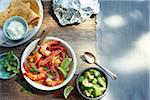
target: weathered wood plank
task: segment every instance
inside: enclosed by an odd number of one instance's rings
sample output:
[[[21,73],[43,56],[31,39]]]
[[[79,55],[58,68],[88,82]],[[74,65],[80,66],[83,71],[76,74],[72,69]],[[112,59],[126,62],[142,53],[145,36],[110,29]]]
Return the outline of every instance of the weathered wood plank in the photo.
[[[44,28],[48,26],[51,30],[51,31],[49,34],[49,36],[54,36],[59,37],[63,39],[71,45],[75,51],[75,54],[76,52],[78,62],[77,67],[77,73],[81,71],[80,70],[86,66],[90,66],[87,64],[85,64],[82,60],[81,62],[80,55],[85,51],[90,51],[94,53],[95,53],[95,47],[96,49],[95,43],[95,39],[96,27],[95,18],[90,19],[82,23],[77,25],[73,25],[65,27],[63,27],[59,26],[52,16],[53,16],[51,9],[50,2],[50,1],[45,0],[47,1],[43,1],[44,7],[44,18],[43,23],[41,26],[40,31],[44,29]],[[0,80],[0,100],[26,100],[28,97],[28,100],[49,100],[47,99],[55,100],[59,100],[64,99],[62,95],[63,89],[53,92],[44,93],[34,89],[35,88],[30,88],[33,89],[36,93],[31,95],[27,93],[23,93],[19,92],[19,91],[21,87],[15,80],[15,78],[8,80]],[[24,44],[20,46],[12,48],[4,48],[0,47],[0,53],[7,52],[11,50],[13,50],[20,59],[23,52],[23,51],[28,44],[39,37],[40,34],[38,34],[31,39],[31,40]],[[69,98],[71,100],[78,100],[83,99],[78,93],[76,89]],[[68,84],[71,84],[75,86],[75,79],[77,77],[74,77],[74,79]]]

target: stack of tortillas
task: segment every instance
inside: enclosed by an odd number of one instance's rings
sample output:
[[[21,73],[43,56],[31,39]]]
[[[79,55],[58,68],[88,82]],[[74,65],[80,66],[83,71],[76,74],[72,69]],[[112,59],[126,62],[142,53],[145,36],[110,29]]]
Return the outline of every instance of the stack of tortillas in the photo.
[[[30,26],[34,27],[38,22],[40,16],[39,15],[39,8],[37,3],[36,0],[11,0],[11,2],[7,10],[3,12],[0,12],[0,27],[2,27],[4,23],[9,17],[14,16],[20,16],[24,18],[28,23]]]

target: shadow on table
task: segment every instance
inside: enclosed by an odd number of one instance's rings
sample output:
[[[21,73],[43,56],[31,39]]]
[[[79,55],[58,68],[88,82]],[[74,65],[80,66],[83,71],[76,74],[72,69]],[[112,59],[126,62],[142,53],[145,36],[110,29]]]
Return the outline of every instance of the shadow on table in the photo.
[[[37,89],[33,87],[29,84],[27,82],[24,78],[22,74],[19,74],[16,79],[16,82],[19,83],[22,88],[21,88],[20,92],[26,92],[30,94],[44,95],[48,95],[52,94],[54,96],[52,97],[59,98],[64,98],[63,93],[64,87],[61,88],[57,90],[53,91],[44,91]],[[79,95],[76,88],[75,88],[73,92],[71,93],[71,97],[82,97],[80,96]],[[76,78],[77,77],[74,77],[71,82],[67,83],[74,86],[75,86],[75,82],[74,82]]]

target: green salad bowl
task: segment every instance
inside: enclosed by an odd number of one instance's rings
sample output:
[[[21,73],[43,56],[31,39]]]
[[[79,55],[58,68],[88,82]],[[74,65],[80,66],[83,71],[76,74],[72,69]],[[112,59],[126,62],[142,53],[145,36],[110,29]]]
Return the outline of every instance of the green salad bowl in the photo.
[[[12,74],[4,69],[3,67],[4,67],[1,63],[0,65],[0,78],[3,79],[10,79],[14,77],[15,76],[17,75],[14,73]],[[4,54],[0,54],[0,61],[3,62],[8,59],[6,57],[7,55],[7,53],[2,53]],[[14,58],[16,59],[17,65],[18,70],[20,67],[20,63],[18,57],[14,55]]]

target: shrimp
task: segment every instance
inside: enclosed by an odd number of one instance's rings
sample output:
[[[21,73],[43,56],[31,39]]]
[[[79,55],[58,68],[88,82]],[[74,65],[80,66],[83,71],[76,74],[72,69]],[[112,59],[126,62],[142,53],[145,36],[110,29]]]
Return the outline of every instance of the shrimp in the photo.
[[[59,81],[53,80],[49,78],[48,78],[44,81],[48,84],[47,85],[51,86],[55,86],[63,82],[64,81]]]
[[[56,70],[55,74],[57,75],[54,76],[54,80],[53,80],[49,78],[48,78],[44,81],[48,84],[47,85],[51,86],[55,86],[63,82],[64,80],[64,78],[60,76],[60,75]]]
[[[50,46],[55,45],[61,43],[58,41],[49,41],[44,43],[40,46],[40,50],[41,54],[45,55],[43,56],[47,56],[52,52],[48,50],[47,50]]]
[[[23,66],[26,72],[29,73],[30,71],[28,67],[30,66],[26,63],[23,63]]]
[[[47,73],[42,67],[40,68],[39,69],[40,73],[35,75],[29,72],[23,74],[26,76],[31,79],[31,80],[36,81],[46,78],[46,73]]]
[[[50,56],[47,57],[43,60],[39,62],[39,65],[43,66],[52,61],[55,56],[55,53],[53,52],[51,52]]]
[[[39,60],[42,56],[37,50],[33,55],[28,56],[29,61],[32,62]]]

